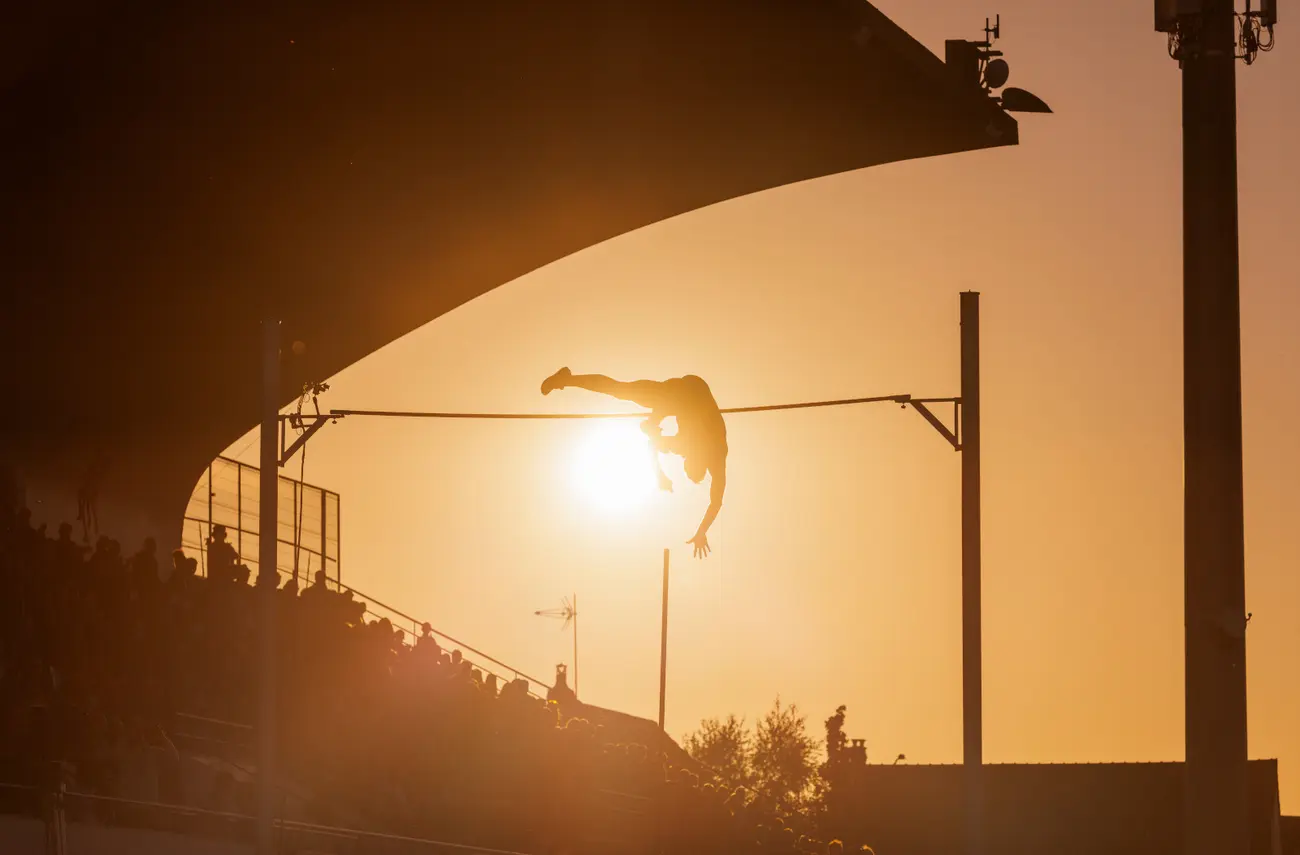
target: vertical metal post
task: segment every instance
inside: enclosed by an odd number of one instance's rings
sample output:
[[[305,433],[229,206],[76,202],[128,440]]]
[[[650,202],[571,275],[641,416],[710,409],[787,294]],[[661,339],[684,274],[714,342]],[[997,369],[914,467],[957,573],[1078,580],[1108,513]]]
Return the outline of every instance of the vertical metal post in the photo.
[[[237,497],[237,525],[236,529],[237,543],[237,550],[241,562],[245,559],[242,550],[242,538],[244,526],[244,521],[242,509],[242,476],[243,468],[242,464],[236,463]]]
[[[257,855],[273,855],[274,791],[274,759],[276,719],[276,639],[274,586],[258,586],[260,653],[258,735],[258,800]],[[279,399],[279,321],[268,319],[263,322],[263,347],[262,360],[263,382],[261,433],[259,572],[276,573],[278,544],[278,476],[279,452],[277,448]]]
[[[668,603],[669,599],[669,549],[665,548],[663,552],[663,578],[662,601],[661,638],[661,657],[659,699],[659,711],[658,722],[662,732],[665,728],[666,668],[667,662]]]
[[[960,296],[961,339],[960,344],[961,424],[962,606],[963,760],[968,846],[969,855],[981,855],[984,847],[982,749],[982,623],[981,592],[981,511],[979,293],[963,292]]]
[[[1243,855],[1249,851],[1241,384],[1235,66],[1236,24],[1233,0],[1201,0],[1201,13],[1182,35],[1183,176],[1184,486],[1185,753],[1184,847],[1186,852]]]
[[[327,532],[328,528],[326,514],[327,507],[326,496],[326,492],[322,487],[320,490],[320,517],[321,521],[320,544],[321,570],[325,571],[325,577],[328,581],[327,556]]]
[[[215,488],[213,474],[213,465],[210,461],[207,471],[207,491],[208,531],[209,538],[211,537],[213,528],[214,496]]]
[[[293,533],[293,578],[295,585],[299,583],[299,566],[301,535],[301,514],[299,509],[300,501],[299,496],[302,489],[302,482],[291,481],[292,505],[292,512],[291,525]],[[305,494],[302,499],[305,501]]]

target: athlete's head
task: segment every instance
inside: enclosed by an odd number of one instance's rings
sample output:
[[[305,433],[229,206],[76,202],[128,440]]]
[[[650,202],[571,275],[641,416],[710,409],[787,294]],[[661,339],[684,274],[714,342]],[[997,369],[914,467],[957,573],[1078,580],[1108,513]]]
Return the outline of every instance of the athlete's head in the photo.
[[[697,484],[703,481],[707,473],[708,468],[707,463],[701,456],[688,456],[683,461],[685,471],[690,480]]]

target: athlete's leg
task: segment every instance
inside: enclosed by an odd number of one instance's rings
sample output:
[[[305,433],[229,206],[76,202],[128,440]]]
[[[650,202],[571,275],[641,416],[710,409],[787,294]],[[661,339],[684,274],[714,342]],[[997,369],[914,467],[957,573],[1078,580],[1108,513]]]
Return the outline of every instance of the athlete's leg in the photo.
[[[630,381],[619,381],[601,374],[572,375],[566,369],[562,369],[544,382],[542,388],[543,394],[548,394],[552,389],[575,387],[634,403],[651,410],[663,409],[670,399],[666,384],[661,381],[646,380]]]

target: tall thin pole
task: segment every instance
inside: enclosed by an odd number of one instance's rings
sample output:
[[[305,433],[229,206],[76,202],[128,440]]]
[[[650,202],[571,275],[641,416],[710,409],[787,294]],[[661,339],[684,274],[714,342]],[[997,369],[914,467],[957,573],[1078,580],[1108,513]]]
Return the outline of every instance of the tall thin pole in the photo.
[[[574,673],[574,683],[573,688],[575,699],[578,694],[578,680],[579,676],[578,665],[578,616],[576,591],[572,599],[573,622],[573,651]]]
[[[662,600],[661,639],[661,658],[659,696],[659,712],[658,721],[661,731],[665,730],[666,669],[667,661],[668,637],[669,567],[669,549],[665,548],[663,552],[663,577]]]
[[[1186,852],[1243,855],[1249,851],[1241,383],[1235,70],[1236,26],[1233,0],[1202,0],[1199,20],[1182,35],[1184,338],[1184,444],[1185,808],[1184,847]]]
[[[213,465],[210,461],[207,469],[208,495],[207,500],[208,522],[208,535],[211,539],[214,521],[213,515],[214,511],[214,497],[215,489],[213,475]]]
[[[320,496],[320,517],[321,521],[320,542],[320,552],[321,560],[320,569],[326,571],[325,578],[328,579],[327,566],[327,533],[328,529],[326,511],[327,511],[326,492],[323,488],[319,490]]]
[[[972,855],[981,855],[983,848],[982,714],[981,532],[979,293],[963,292],[960,296],[961,419],[962,571],[963,765],[964,769],[968,851]]]
[[[301,537],[301,514],[299,508],[299,496],[302,490],[302,482],[291,482],[292,501],[292,512],[291,523],[293,534],[293,579],[296,586],[299,576],[299,564]]]
[[[268,319],[263,322],[263,390],[260,444],[259,573],[268,573],[274,579],[277,565],[278,489],[279,333],[279,321]],[[258,736],[258,802],[257,855],[273,855],[274,846],[273,831],[275,801],[273,779],[276,715],[275,687],[276,641],[274,585],[256,586],[259,604],[260,653]]]

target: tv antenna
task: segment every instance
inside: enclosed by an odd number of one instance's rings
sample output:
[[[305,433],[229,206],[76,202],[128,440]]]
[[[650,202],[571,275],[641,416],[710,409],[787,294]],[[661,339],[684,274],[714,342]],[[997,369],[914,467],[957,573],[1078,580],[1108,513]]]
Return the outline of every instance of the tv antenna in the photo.
[[[576,597],[576,592],[571,599],[567,597],[563,598],[561,607],[534,611],[534,615],[562,620],[561,631],[567,630],[572,624],[573,630],[573,691],[576,698],[578,690],[578,643]]]
[[[986,16],[986,24],[984,29],[986,37],[985,44],[985,48],[991,48],[994,41],[1000,39],[1000,14],[996,14],[994,22],[990,27],[990,20]]]

